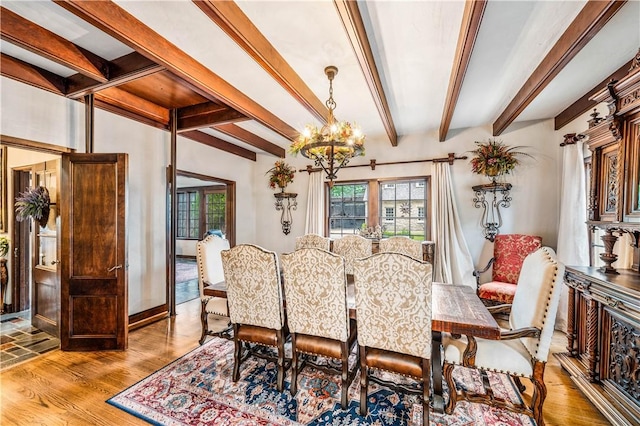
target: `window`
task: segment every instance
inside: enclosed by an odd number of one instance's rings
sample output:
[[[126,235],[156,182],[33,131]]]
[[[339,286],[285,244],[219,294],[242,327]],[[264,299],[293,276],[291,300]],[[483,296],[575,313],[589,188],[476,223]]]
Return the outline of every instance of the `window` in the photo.
[[[394,208],[392,207],[385,207],[385,220],[388,221],[393,221],[394,217]]]
[[[220,187],[201,187],[199,188],[179,189],[177,192],[177,228],[176,237],[179,239],[200,239],[209,230],[219,230],[226,235],[226,213],[227,209],[226,202],[226,189],[220,189]]]
[[[346,234],[358,234],[364,224],[368,227],[382,226],[383,237],[402,235],[421,241],[429,238],[429,224],[426,216],[427,211],[428,178],[409,178],[390,181],[371,180],[366,182],[350,183],[337,183],[329,190],[330,206],[328,214],[329,234],[330,238],[339,238]],[[376,210],[370,212],[370,206],[377,206]]]
[[[335,184],[330,190],[329,235],[332,238],[339,238],[347,234],[358,234],[363,224],[367,223],[368,201],[368,183],[350,183],[348,184]]]

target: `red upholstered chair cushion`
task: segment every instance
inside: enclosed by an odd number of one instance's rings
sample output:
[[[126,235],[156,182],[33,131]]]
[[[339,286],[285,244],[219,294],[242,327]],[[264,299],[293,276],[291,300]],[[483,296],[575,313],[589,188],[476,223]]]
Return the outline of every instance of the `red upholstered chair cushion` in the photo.
[[[500,303],[501,304],[511,304],[515,295],[517,285],[514,284],[493,281],[480,285],[478,294],[481,299],[485,299]]]
[[[521,268],[525,257],[536,250],[541,247],[542,238],[538,236],[525,235],[519,234],[507,234],[505,235],[496,235],[494,245],[494,254],[495,260],[493,264],[493,281],[505,283],[517,284]]]

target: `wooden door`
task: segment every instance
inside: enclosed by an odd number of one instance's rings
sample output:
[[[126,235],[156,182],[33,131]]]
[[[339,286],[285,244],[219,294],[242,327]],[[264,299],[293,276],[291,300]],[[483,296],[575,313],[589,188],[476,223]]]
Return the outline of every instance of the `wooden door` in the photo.
[[[126,210],[128,158],[126,154],[64,154],[62,158],[61,191],[61,316],[60,338],[62,350],[126,350],[128,337],[127,262]]]
[[[10,283],[12,283],[12,302],[9,312],[19,312],[31,309],[30,285],[31,279],[31,228],[33,225],[31,221],[17,221],[14,214],[12,248],[12,273],[10,273]],[[22,191],[31,186],[31,170],[14,169],[12,173],[13,191],[14,197]],[[12,209],[15,200],[11,199],[9,204]]]
[[[59,337],[60,279],[58,255],[59,251],[59,207],[58,198],[59,160],[33,165],[33,187],[43,186],[48,189],[50,198],[50,211],[47,222],[43,225],[32,219],[31,224],[34,233],[34,240],[32,258],[32,302],[31,307],[32,325],[54,336]]]

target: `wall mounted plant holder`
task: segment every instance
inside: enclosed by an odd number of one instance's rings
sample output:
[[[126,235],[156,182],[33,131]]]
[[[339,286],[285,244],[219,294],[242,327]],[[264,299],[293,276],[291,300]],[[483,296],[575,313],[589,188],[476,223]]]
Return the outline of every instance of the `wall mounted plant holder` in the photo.
[[[282,226],[283,233],[287,236],[290,232],[292,223],[292,217],[291,210],[297,210],[297,193],[279,192],[281,193],[275,193],[274,196],[276,200],[275,206],[277,211],[281,211],[281,217],[280,221]]]
[[[508,208],[512,199],[508,193],[513,186],[509,183],[498,183],[494,182],[489,184],[473,186],[472,188],[476,194],[473,200],[475,208],[482,208],[483,212],[481,222],[483,229],[483,234],[485,238],[492,242],[499,233],[499,229],[502,225],[502,221],[500,208]]]

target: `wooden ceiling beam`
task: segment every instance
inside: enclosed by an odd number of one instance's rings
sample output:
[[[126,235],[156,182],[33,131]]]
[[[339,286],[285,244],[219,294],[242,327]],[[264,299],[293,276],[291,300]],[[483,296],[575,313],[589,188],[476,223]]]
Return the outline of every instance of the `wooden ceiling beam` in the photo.
[[[219,149],[244,158],[254,161],[256,161],[256,153],[247,149],[243,148],[220,139],[205,133],[193,130],[180,133],[179,136],[184,137],[214,148]]]
[[[169,110],[132,94],[116,87],[111,87],[95,93],[95,99],[112,105],[124,110],[127,110],[141,117],[145,117],[166,127],[169,125]]]
[[[375,104],[392,146],[397,146],[398,142],[398,137],[388,103],[377,68],[371,47],[366,32],[365,26],[356,1],[340,0],[333,0],[360,66]]]
[[[604,26],[615,13],[624,5],[627,1],[610,1],[588,1],[580,12],[539,65],[520,89],[506,108],[493,124],[493,136],[499,136],[553,79]]]
[[[46,58],[100,82],[106,82],[109,69],[107,61],[48,30],[26,19],[6,8],[0,6],[0,36],[3,40]]]
[[[554,127],[557,131],[584,113],[595,107],[598,104],[594,101],[590,100],[590,97],[605,87],[612,80],[619,80],[628,74],[630,68],[633,60],[630,60],[612,74],[602,81],[554,118]]]
[[[452,70],[439,131],[439,141],[443,142],[446,138],[463,83],[480,27],[486,6],[486,0],[466,0],[465,6]]]
[[[182,132],[205,127],[210,127],[217,124],[227,124],[247,120],[246,116],[230,108],[211,102],[195,105],[178,109],[178,132]]]
[[[214,129],[234,138],[260,149],[273,155],[281,158],[285,158],[285,150],[279,146],[268,141],[234,124],[225,124],[213,126]]]
[[[302,79],[267,39],[255,26],[234,1],[206,0],[192,0],[195,4],[266,71],[286,90],[312,114],[322,122],[326,124],[328,109],[322,101],[316,96]]]
[[[258,104],[200,63],[188,55],[113,2],[70,0],[53,0],[57,4],[155,62],[163,66],[172,73],[203,91],[210,100],[219,101],[255,120],[289,140],[293,140],[297,137],[298,132],[279,118]]]
[[[2,65],[0,68],[0,75],[16,80],[34,87],[48,91],[60,95],[64,95],[65,89],[65,82],[63,77],[5,54],[0,52],[0,60]]]
[[[79,98],[91,93],[111,87],[126,83],[158,72],[165,71],[164,67],[148,59],[137,52],[133,52],[116,59],[109,63],[109,80],[106,82],[99,82],[82,74],[76,74],[67,78],[67,97],[74,98]]]

